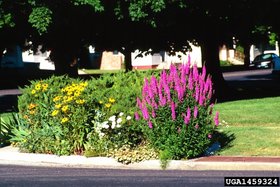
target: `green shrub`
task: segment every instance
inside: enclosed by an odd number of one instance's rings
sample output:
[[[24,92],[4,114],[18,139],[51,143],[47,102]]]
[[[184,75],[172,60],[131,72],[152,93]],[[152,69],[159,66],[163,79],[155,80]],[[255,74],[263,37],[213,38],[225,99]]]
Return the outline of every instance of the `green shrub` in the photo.
[[[95,92],[95,97],[99,103],[99,108],[95,111],[96,115],[93,121],[95,128],[96,133],[98,134],[100,138],[105,139],[111,143],[107,142],[106,146],[114,144],[113,145],[112,149],[123,147],[124,145],[132,147],[137,145],[142,142],[143,136],[141,130],[139,126],[135,125],[134,112],[136,108],[136,102],[135,98],[141,94],[141,86],[144,80],[144,77],[152,75],[152,71],[145,71],[141,72],[137,71],[132,71],[127,73],[122,72],[113,74],[103,74],[100,78],[92,80],[90,84],[99,89]],[[103,143],[105,141],[99,141]]]
[[[158,80],[155,76],[151,76],[150,80],[146,79],[142,89],[142,97],[137,99],[138,111],[135,113],[138,120],[140,115],[140,122],[143,122],[141,126],[144,133],[147,139],[156,150],[159,150],[162,155],[160,157],[163,162],[169,159],[177,159],[197,157],[203,153],[209,145],[216,125],[218,125],[218,112],[215,118],[215,126],[212,122],[212,115],[211,115],[213,106],[210,102],[212,94],[212,85],[211,78],[206,76],[206,70],[204,66],[202,72],[200,75],[196,66],[192,68],[191,68],[189,64],[176,67],[175,65],[171,65],[170,71],[167,72],[163,70]]]
[[[56,77],[54,76],[48,79],[37,81],[32,81],[30,86],[28,86],[21,90],[22,94],[18,99],[18,105],[20,117],[24,120],[23,127],[18,127],[21,129],[27,129],[28,134],[25,138],[25,143],[17,142],[21,148],[31,152],[49,153],[58,154],[69,154],[73,153],[80,154],[84,151],[84,146],[87,140],[87,134],[93,130],[91,122],[94,116],[94,109],[97,104],[93,98],[94,88],[86,82],[78,79],[72,79],[66,76],[62,76]]]

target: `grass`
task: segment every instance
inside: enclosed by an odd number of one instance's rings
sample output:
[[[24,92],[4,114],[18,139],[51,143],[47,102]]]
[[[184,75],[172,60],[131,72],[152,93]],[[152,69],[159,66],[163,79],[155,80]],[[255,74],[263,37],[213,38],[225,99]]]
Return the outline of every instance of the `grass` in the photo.
[[[112,73],[125,72],[125,69],[115,70],[108,70],[92,69],[82,69],[80,70],[87,74],[99,74]],[[158,72],[156,71],[161,71],[161,69],[140,69],[136,70],[132,70],[135,71],[153,71]]]
[[[93,69],[82,69],[82,71],[83,71],[87,74],[97,74],[112,73],[116,73],[126,71],[124,69],[120,70],[107,70]]]
[[[242,156],[280,156],[280,117],[279,113],[280,105],[280,97],[276,97],[272,98],[256,99],[248,100],[244,100],[217,104],[215,108],[216,110],[220,111],[220,124],[219,131],[228,135],[232,135],[234,138],[227,147],[218,152],[219,155]]]
[[[220,66],[232,66],[232,65],[227,59],[226,61],[220,60]]]

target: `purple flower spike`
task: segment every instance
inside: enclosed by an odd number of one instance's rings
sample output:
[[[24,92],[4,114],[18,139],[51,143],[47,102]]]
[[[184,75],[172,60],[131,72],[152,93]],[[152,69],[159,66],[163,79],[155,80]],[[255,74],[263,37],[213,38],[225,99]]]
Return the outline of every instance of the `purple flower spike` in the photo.
[[[193,90],[193,78],[192,73],[189,74],[188,83],[188,88],[189,90]]]
[[[156,117],[156,113],[154,109],[152,109],[152,117],[155,118]]]
[[[206,67],[204,65],[202,68],[202,73],[201,77],[204,81],[205,80],[206,74]]]
[[[191,116],[191,111],[189,107],[188,107],[187,111],[187,115],[184,116],[184,122],[187,126],[189,124]]]
[[[152,129],[153,127],[152,123],[149,119],[148,124],[149,128]]]
[[[141,119],[140,118],[138,112],[135,112],[134,114],[135,118],[137,121]]]
[[[214,122],[217,127],[219,124],[219,112],[217,110],[215,117],[214,118]]]
[[[194,111],[194,118],[197,118],[198,114],[198,108],[199,107],[195,106]]]
[[[158,92],[158,88],[157,90],[158,86],[158,85],[156,77],[153,75],[152,74],[151,80],[151,84],[150,82],[151,89],[154,94],[157,94]]]
[[[199,91],[199,86],[197,85],[195,89],[195,99],[198,103],[199,99],[199,95],[200,89]]]
[[[185,66],[187,65],[182,65],[181,68],[181,84],[184,85],[186,84],[186,74],[187,76],[186,72],[185,68],[186,70]]]
[[[198,81],[199,76],[198,71],[197,65],[195,63],[193,66],[193,77],[195,82]]]
[[[142,95],[143,97],[147,94],[149,93],[149,82],[147,78],[145,78],[144,81],[144,85],[142,91]]]
[[[144,119],[147,120],[149,119],[149,115],[148,110],[145,104],[144,103],[142,110],[142,114]]]

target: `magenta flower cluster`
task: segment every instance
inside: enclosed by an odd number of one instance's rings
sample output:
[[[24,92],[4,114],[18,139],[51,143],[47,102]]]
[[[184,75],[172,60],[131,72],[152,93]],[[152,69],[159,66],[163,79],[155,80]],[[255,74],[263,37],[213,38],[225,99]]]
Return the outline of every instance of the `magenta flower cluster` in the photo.
[[[212,82],[210,76],[206,76],[206,68],[203,66],[200,74],[196,65],[191,66],[190,63],[182,64],[183,65],[176,66],[172,64],[169,71],[163,70],[160,75],[159,80],[154,76],[150,77],[150,81],[145,77],[144,84],[142,90],[142,98],[137,98],[137,105],[140,110],[142,114],[143,119],[147,121],[150,128],[153,128],[152,119],[156,119],[159,114],[157,114],[159,107],[164,107],[170,110],[171,116],[170,116],[173,121],[178,120],[178,118],[183,119],[183,123],[188,126],[192,119],[198,118],[200,114],[199,109],[202,108],[208,108],[213,93],[212,86]],[[214,119],[215,124],[218,125],[218,112]],[[136,111],[135,115],[136,119],[139,119],[139,115]],[[182,106],[186,106],[184,110],[178,109]],[[195,128],[198,129],[199,125],[195,123]],[[186,102],[188,103],[188,106],[184,105]],[[213,109],[213,104],[209,107]],[[193,103],[187,102],[191,100]]]

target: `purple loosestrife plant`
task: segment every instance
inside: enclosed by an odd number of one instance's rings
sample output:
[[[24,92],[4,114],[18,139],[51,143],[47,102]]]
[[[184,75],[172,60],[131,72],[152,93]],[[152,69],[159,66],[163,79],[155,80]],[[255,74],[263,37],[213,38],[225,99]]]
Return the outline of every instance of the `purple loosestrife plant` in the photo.
[[[163,70],[157,80],[153,75],[149,80],[146,78],[143,85],[141,98],[137,98],[138,111],[135,113],[140,115],[141,126],[146,138],[154,148],[165,154],[170,155],[170,159],[192,158],[203,154],[208,147],[210,143],[213,133],[218,122],[218,114],[216,115],[213,124],[212,112],[214,104],[211,101],[211,97],[213,93],[211,77],[207,75],[206,68],[202,66],[202,71],[200,74],[196,65],[192,66],[189,63],[176,66],[172,64],[169,70]]]

